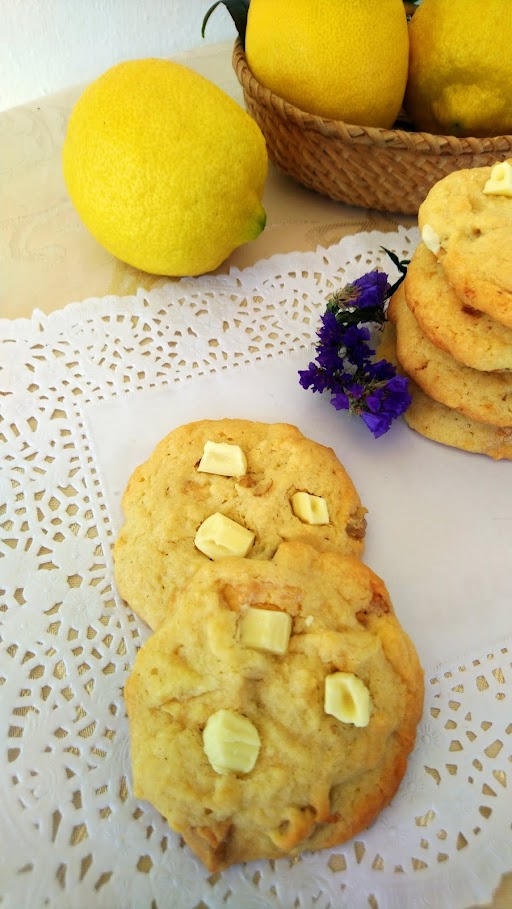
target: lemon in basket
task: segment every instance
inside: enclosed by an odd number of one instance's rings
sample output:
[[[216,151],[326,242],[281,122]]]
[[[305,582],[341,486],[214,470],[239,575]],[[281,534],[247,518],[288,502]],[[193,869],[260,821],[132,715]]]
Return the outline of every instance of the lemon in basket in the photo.
[[[509,0],[430,0],[422,0],[410,23],[410,65],[405,105],[409,117],[418,129],[437,134],[482,137],[512,133],[512,13]]]
[[[264,139],[259,127],[235,101],[206,79],[187,68],[167,60],[151,58],[124,62],[111,68],[86,88],[71,113],[63,150],[63,172],[69,195],[85,226],[102,246],[125,263],[150,273],[174,276],[202,274],[217,268],[236,247],[256,238],[265,226],[266,217],[261,201],[269,164]]]
[[[281,97],[306,112],[365,126],[391,127],[401,107],[407,78],[408,58],[408,34],[406,14],[402,0],[379,0],[375,3],[359,0],[297,0],[293,2],[276,2],[272,0],[250,0],[245,40],[245,49],[248,65],[258,81]]]

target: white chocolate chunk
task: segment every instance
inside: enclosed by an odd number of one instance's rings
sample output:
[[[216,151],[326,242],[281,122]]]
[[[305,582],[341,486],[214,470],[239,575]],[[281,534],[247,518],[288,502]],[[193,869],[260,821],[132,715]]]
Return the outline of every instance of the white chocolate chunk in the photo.
[[[282,655],[287,651],[292,625],[292,618],[287,612],[258,608],[248,607],[243,615],[241,623],[241,641],[242,645]]]
[[[362,680],[352,673],[336,672],[327,676],[325,680],[324,709],[327,714],[332,715],[342,722],[352,724],[358,727],[363,727],[368,725],[370,717],[371,701],[369,692]]]
[[[502,195],[508,197],[512,197],[512,166],[507,160],[494,165],[491,170],[490,176],[485,185],[483,191],[484,194],[493,195]]]
[[[245,557],[253,544],[255,534],[249,530],[221,513],[217,512],[205,519],[198,529],[194,541],[195,546],[204,554],[213,560],[232,556]]]
[[[259,752],[261,743],[258,731],[251,721],[246,717],[234,711],[226,709],[221,709],[210,716],[203,731],[203,749],[213,769],[220,774],[232,772],[248,773],[254,768]]]
[[[327,502],[323,497],[310,494],[306,492],[296,492],[291,498],[292,509],[295,515],[303,522],[309,524],[323,525],[329,523],[329,516]]]
[[[425,224],[421,233],[422,240],[425,245],[433,254],[437,255],[441,247],[441,244],[439,236],[429,224]]]
[[[219,443],[211,441],[206,441],[204,447],[202,457],[198,466],[198,471],[229,477],[239,477],[246,474],[247,470],[247,461],[244,452],[238,445],[226,443]]]

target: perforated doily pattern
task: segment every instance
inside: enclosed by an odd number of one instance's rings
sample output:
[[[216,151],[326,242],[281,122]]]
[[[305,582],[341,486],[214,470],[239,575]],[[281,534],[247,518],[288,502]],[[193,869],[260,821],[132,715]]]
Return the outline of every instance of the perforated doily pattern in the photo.
[[[390,271],[383,245],[406,258],[417,243],[417,232],[402,230],[392,235],[369,234],[347,239],[331,249],[274,258],[251,269],[219,277],[168,283],[146,294],[77,303],[47,317],[37,312],[31,321],[0,322],[0,440],[2,447],[0,482],[0,707],[3,735],[0,753],[0,903],[3,907],[139,909],[250,909],[419,907],[429,905],[457,909],[489,898],[501,872],[512,867],[510,794],[512,741],[510,690],[512,667],[510,642],[500,641],[490,652],[471,654],[455,665],[427,668],[425,712],[408,772],[394,802],[364,835],[336,850],[289,861],[253,863],[210,876],[149,804],[136,802],[131,793],[128,736],[122,690],[136,651],[149,632],[120,602],[113,583],[111,550],[115,529],[83,409],[107,400],[168,387],[312,346],[322,302],[331,290],[378,264]]]

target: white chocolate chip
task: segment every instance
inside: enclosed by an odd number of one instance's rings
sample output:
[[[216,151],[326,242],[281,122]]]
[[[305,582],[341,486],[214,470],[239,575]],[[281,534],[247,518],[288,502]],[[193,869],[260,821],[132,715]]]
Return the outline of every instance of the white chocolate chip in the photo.
[[[289,614],[281,611],[250,607],[244,612],[241,622],[241,633],[240,638],[242,645],[281,655],[287,651],[292,625],[292,620]]]
[[[501,195],[507,197],[512,197],[512,166],[507,160],[494,165],[491,170],[490,176],[483,189],[483,193],[489,195]]]
[[[244,452],[238,445],[226,443],[219,443],[211,441],[206,441],[204,445],[203,455],[198,466],[198,471],[229,477],[240,477],[247,473],[247,461]]]
[[[299,519],[305,523],[313,525],[324,525],[329,523],[329,515],[327,503],[323,497],[310,494],[306,492],[296,492],[291,498],[291,503],[293,512]]]
[[[213,560],[232,556],[245,557],[249,551],[256,535],[249,530],[221,513],[217,512],[205,519],[196,532],[194,544],[201,552]]]
[[[421,233],[422,240],[425,245],[433,254],[437,255],[441,247],[441,242],[439,236],[429,224],[425,224]]]
[[[246,717],[234,711],[226,709],[221,709],[210,716],[203,731],[203,748],[208,760],[215,772],[222,774],[233,772],[248,773],[254,768],[259,752],[261,743],[258,731],[251,721]]]
[[[327,676],[325,680],[324,709],[327,714],[332,715],[342,722],[352,724],[358,727],[363,727],[368,725],[370,717],[371,701],[369,692],[362,680],[352,673],[336,672]]]

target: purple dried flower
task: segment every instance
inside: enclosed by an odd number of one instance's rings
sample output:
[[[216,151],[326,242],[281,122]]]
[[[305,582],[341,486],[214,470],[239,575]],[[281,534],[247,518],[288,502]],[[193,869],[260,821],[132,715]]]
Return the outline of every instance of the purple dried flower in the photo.
[[[385,301],[387,293],[390,287],[387,276],[385,273],[374,270],[353,281],[352,286],[358,289],[357,308],[366,308],[372,306],[382,306]]]
[[[385,413],[383,414],[377,414],[366,412],[361,412],[361,418],[370,431],[372,432],[375,438],[378,438],[389,430],[393,419],[391,415]]]
[[[411,402],[411,397],[408,391],[408,380],[404,377],[395,375],[387,381],[375,386],[365,397],[365,410],[360,413],[361,417],[376,438],[388,431],[393,420],[404,413]]]
[[[336,410],[349,410],[350,406],[350,399],[347,393],[339,392],[331,398],[331,403]]]
[[[306,390],[311,388],[313,392],[322,392],[330,387],[330,379],[329,374],[315,363],[310,363],[307,369],[299,372],[299,383]]]
[[[393,378],[396,374],[396,370],[392,364],[386,360],[382,359],[372,364],[372,373],[375,380],[380,381]]]
[[[386,274],[373,270],[336,292],[328,299],[326,310],[321,317],[315,362],[310,363],[307,369],[299,372],[299,380],[302,387],[317,392],[332,391],[330,402],[336,410],[346,410],[359,415],[376,439],[388,431],[394,419],[404,413],[411,401],[406,377],[397,376],[394,366],[384,359],[373,362],[375,351],[370,345],[371,335],[368,324],[381,325],[385,320],[385,303],[400,281],[391,288]],[[388,253],[404,278],[407,263],[399,261],[393,253]]]
[[[339,310],[348,309],[372,309],[377,310],[382,309],[390,290],[387,274],[376,270],[372,270],[339,290],[333,293],[328,302],[328,309],[336,314]]]

